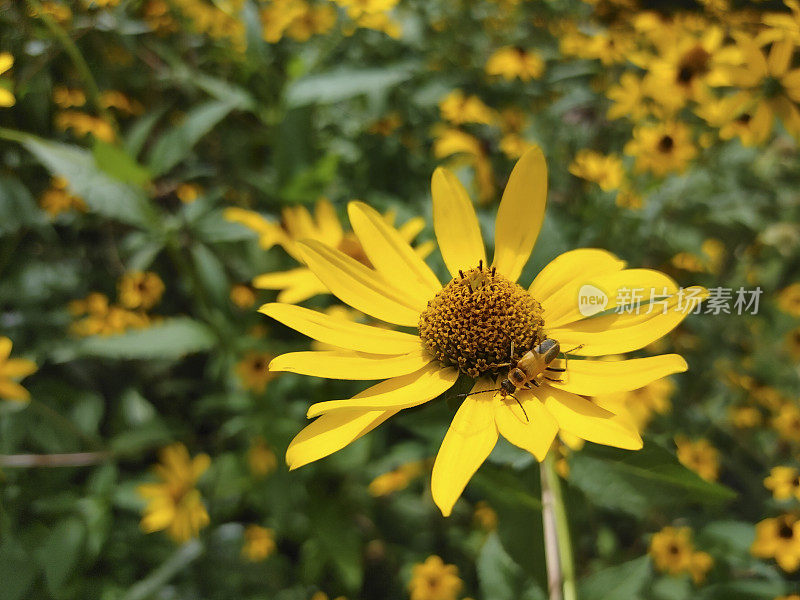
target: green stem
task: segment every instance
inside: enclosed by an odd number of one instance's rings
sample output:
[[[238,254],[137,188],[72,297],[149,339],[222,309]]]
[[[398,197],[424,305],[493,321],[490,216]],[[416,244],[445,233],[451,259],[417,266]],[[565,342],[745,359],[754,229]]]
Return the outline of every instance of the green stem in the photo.
[[[568,520],[564,504],[560,481],[555,469],[555,458],[551,451],[541,464],[542,502],[543,519],[545,531],[545,544],[550,600],[577,600],[577,595],[573,553]]]
[[[113,116],[102,104],[100,100],[100,90],[88,64],[75,43],[65,30],[55,19],[45,12],[39,0],[28,0],[29,4],[62,46],[83,80],[90,100],[98,112],[114,129],[118,131],[117,123]]]

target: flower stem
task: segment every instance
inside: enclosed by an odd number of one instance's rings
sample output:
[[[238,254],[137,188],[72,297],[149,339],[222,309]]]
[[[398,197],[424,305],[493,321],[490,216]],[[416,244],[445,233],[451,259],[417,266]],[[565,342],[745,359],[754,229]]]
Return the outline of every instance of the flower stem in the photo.
[[[542,505],[547,574],[550,600],[577,600],[573,554],[567,516],[563,500],[560,481],[555,470],[555,460],[551,451],[540,465],[542,492]]]

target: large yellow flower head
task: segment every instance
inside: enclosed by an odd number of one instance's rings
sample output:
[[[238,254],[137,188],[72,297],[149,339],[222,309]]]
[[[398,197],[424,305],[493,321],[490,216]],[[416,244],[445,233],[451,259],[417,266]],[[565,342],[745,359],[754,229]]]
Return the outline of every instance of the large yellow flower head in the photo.
[[[18,358],[14,359],[10,358],[13,343],[8,337],[0,337],[0,400],[8,400],[22,402],[27,402],[30,397],[29,393],[18,381],[32,374],[37,371],[37,366],[33,361]]]
[[[319,241],[310,240],[297,245],[309,269],[342,301],[374,318],[419,331],[415,334],[349,322],[294,305],[273,303],[261,307],[261,312],[321,342],[337,346],[337,350],[294,352],[274,358],[269,369],[334,379],[385,380],[348,399],[312,404],[307,416],[320,417],[298,434],[288,448],[286,460],[292,470],[331,454],[364,435],[404,408],[421,405],[448,391],[462,374],[475,379],[473,390],[458,409],[436,459],[432,475],[432,496],[444,515],[448,515],[467,483],[502,436],[542,460],[560,429],[586,440],[633,450],[643,446],[638,432],[627,422],[584,397],[637,389],[669,374],[686,370],[686,362],[675,354],[628,360],[605,361],[576,359],[638,350],[666,334],[683,320],[690,308],[673,280],[657,271],[625,268],[625,263],[603,249],[581,249],[562,254],[545,267],[527,289],[516,283],[530,255],[544,219],[548,172],[542,151],[535,147],[523,155],[511,174],[498,211],[493,262],[488,263],[477,217],[467,194],[455,176],[445,169],[436,169],[432,182],[434,228],[441,252],[452,279],[443,287],[430,268],[377,211],[358,201],[349,204],[350,223],[374,269]],[[499,382],[522,356],[547,338],[559,341],[563,350],[574,349],[573,360],[553,359],[532,386],[518,388],[513,395],[500,391]],[[614,311],[626,303],[620,289],[656,289],[662,302],[657,310]],[[604,312],[587,317],[578,301],[579,290],[588,285],[607,295]],[[706,292],[700,288],[690,288],[700,298]]]

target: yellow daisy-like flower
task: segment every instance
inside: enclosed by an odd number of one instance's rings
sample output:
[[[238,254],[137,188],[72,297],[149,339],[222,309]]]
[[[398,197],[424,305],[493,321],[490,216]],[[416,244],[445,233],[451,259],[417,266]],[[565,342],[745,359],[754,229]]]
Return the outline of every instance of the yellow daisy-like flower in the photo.
[[[540,55],[534,50],[517,47],[504,47],[495,51],[489,58],[485,66],[486,74],[494,76],[500,76],[507,80],[519,79],[523,81],[540,78],[544,72],[545,64]]]
[[[163,530],[176,542],[183,543],[196,536],[210,521],[199,491],[195,487],[198,480],[210,465],[210,457],[202,453],[192,459],[184,445],[177,443],[164,448],[160,454],[160,464],[155,465],[155,472],[161,482],[141,485],[137,488],[138,494],[147,501],[140,527],[147,533]]]
[[[751,547],[750,551],[754,556],[762,558],[774,558],[780,567],[787,572],[796,572],[800,566],[800,522],[797,516],[792,514],[785,514],[778,517],[763,520],[756,525],[756,538]]]
[[[800,317],[800,282],[796,283],[793,283],[780,291],[777,298],[778,308],[783,312],[794,317]]]
[[[273,223],[257,212],[236,207],[227,208],[224,213],[225,219],[244,225],[258,234],[261,247],[267,250],[278,244],[301,265],[303,260],[299,245],[300,240],[315,240],[335,248],[365,265],[370,266],[369,260],[357,238],[350,232],[345,231],[332,204],[323,198],[316,203],[314,216],[303,206],[289,207],[282,210],[282,223]],[[276,300],[287,303],[298,303],[320,294],[328,293],[328,289],[308,267],[302,266],[288,271],[268,273],[256,277],[252,283],[256,289],[281,290]],[[424,227],[424,219],[414,218],[402,225],[400,231],[406,242],[411,242]],[[432,249],[429,244],[421,244],[416,251],[426,257]],[[390,223],[395,218],[391,213],[383,217]]]
[[[685,170],[689,163],[696,155],[697,151],[691,140],[691,134],[687,126],[679,122],[669,122],[655,125],[644,125],[634,128],[633,137],[624,147],[624,152],[636,158],[635,169],[640,172],[649,171],[658,176],[663,176],[672,172],[681,172]]]
[[[792,442],[800,443],[800,408],[793,403],[785,402],[778,410],[776,415],[772,418],[772,425],[782,439]]]
[[[242,555],[249,560],[253,562],[263,561],[275,552],[277,546],[274,540],[274,531],[257,525],[249,525],[244,532],[244,544],[242,548]]]
[[[665,527],[651,538],[649,553],[656,567],[660,571],[673,575],[678,575],[684,573],[689,573],[696,584],[701,583],[713,565],[713,559],[708,553],[695,551],[692,541],[692,533],[690,528],[686,527],[679,528]]]
[[[0,107],[12,107],[15,103],[15,98],[12,92],[4,87],[0,87]],[[0,75],[5,73],[13,67],[14,60],[13,56],[7,52],[2,52],[0,55]]]
[[[580,178],[597,183],[603,191],[608,191],[621,188],[624,177],[624,169],[621,159],[615,155],[604,155],[591,149],[583,149],[578,152],[569,168],[569,172]]]
[[[680,462],[685,466],[695,472],[703,478],[709,481],[716,481],[718,477],[720,456],[719,451],[710,444],[708,440],[702,439],[694,441],[690,440],[683,436],[678,436],[675,440],[677,447],[677,456]]]
[[[269,381],[275,377],[275,373],[270,370],[270,361],[273,357],[269,354],[261,352],[251,352],[242,359],[235,367],[236,373],[245,389],[260,393],[264,391]]]
[[[495,112],[489,107],[478,97],[474,95],[466,96],[462,90],[456,89],[451,92],[441,100],[439,105],[442,116],[444,119],[454,124],[472,123],[491,124],[495,122],[496,118]]]
[[[159,302],[165,289],[164,283],[156,273],[150,272],[133,271],[126,274],[120,279],[118,292],[119,300],[126,308],[133,309],[140,308],[144,310],[150,309]]]
[[[377,477],[370,483],[368,488],[370,493],[373,497],[379,497],[386,496],[406,488],[412,480],[421,475],[425,467],[426,461],[414,461],[404,464],[393,470],[382,474]]]
[[[634,427],[584,397],[633,390],[688,367],[677,354],[629,360],[552,360],[549,378],[540,373],[531,389],[517,389],[513,397],[499,391],[498,383],[517,359],[549,337],[577,356],[598,356],[637,350],[658,339],[678,325],[693,307],[681,306],[677,284],[662,273],[645,269],[625,269],[625,263],[603,249],[581,249],[563,254],[544,267],[528,290],[515,283],[529,258],[544,219],[548,169],[538,147],[524,154],[511,174],[496,217],[494,263],[488,264],[476,213],[464,188],[453,174],[439,167],[432,179],[434,228],[443,258],[452,278],[444,287],[423,260],[375,210],[358,201],[349,204],[350,223],[374,269],[315,239],[297,245],[307,266],[343,302],[375,318],[404,327],[419,328],[415,334],[345,321],[297,306],[277,303],[265,304],[259,311],[321,342],[334,345],[341,350],[294,352],[273,359],[270,369],[333,379],[384,380],[349,399],[324,402],[309,407],[308,418],[320,417],[296,436],[287,450],[286,461],[292,470],[333,453],[372,430],[402,409],[424,404],[449,390],[462,374],[478,380],[454,417],[435,462],[432,475],[432,498],[447,516],[467,483],[502,436],[542,460],[560,429],[589,441],[631,449],[641,448],[643,442]],[[608,294],[607,311],[612,312],[625,302],[619,289],[653,288],[665,296],[663,310],[584,316],[579,307],[579,290],[589,284]],[[691,288],[701,299],[707,293],[701,288]]]
[[[34,362],[26,359],[11,359],[12,341],[6,337],[0,337],[0,399],[13,401],[26,402],[29,400],[30,396],[28,391],[17,382],[37,371],[37,366]]]
[[[458,576],[458,569],[455,565],[445,564],[439,556],[428,556],[424,563],[414,565],[412,572],[412,577],[409,583],[410,600],[455,600],[464,583]]]
[[[247,453],[247,460],[250,471],[253,475],[260,478],[264,477],[274,471],[277,467],[277,458],[272,450],[264,439],[260,437],[253,441]]]
[[[777,466],[772,468],[769,476],[764,481],[764,486],[773,493],[773,497],[777,500],[787,500],[793,497],[800,500],[800,473],[796,468],[783,466]]]
[[[729,412],[731,422],[736,428],[745,429],[755,427],[761,424],[762,420],[762,415],[758,408],[748,406],[732,407]]]

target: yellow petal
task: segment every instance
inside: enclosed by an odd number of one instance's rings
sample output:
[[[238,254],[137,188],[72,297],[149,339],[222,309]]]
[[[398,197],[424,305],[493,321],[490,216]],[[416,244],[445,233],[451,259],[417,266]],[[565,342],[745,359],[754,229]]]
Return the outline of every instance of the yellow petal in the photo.
[[[140,527],[144,532],[149,533],[165,529],[172,523],[175,518],[175,510],[174,506],[165,505],[157,510],[148,513],[141,519]]]
[[[307,415],[309,419],[334,410],[345,409],[378,410],[398,410],[422,404],[440,395],[452,387],[458,377],[458,371],[450,368],[443,369],[438,364],[430,363],[422,369],[416,372],[386,380],[369,388],[349,399],[328,401],[314,404],[309,409]]]
[[[255,288],[282,290],[277,298],[279,302],[291,304],[298,303],[317,295],[330,293],[328,289],[311,270],[304,266],[284,272],[267,273],[258,276],[253,279],[252,283]]]
[[[4,73],[12,67],[14,62],[13,56],[7,52],[2,52],[0,55],[0,74]]]
[[[789,67],[794,48],[794,42],[790,38],[773,43],[767,61],[769,73],[774,77],[780,77],[785,74]]]
[[[280,242],[284,234],[280,226],[268,220],[263,216],[257,212],[236,207],[229,207],[224,210],[223,215],[226,220],[240,224],[250,229],[259,235],[259,241],[261,248],[268,249]]]
[[[468,396],[455,415],[436,457],[432,472],[431,489],[434,501],[444,516],[449,516],[453,506],[460,496],[470,479],[491,452],[497,441],[498,434],[493,415],[493,402],[491,398]],[[487,380],[478,382],[473,391],[491,388],[494,384]]]
[[[585,319],[557,329],[548,329],[548,335],[559,341],[563,349],[569,349],[574,346],[583,345],[580,349],[575,349],[574,354],[585,356],[596,356],[625,353],[642,348],[667,334],[679,324],[692,310],[677,310],[678,296],[671,298],[664,314],[660,308],[648,314],[646,309],[642,309],[639,314],[615,314]],[[706,298],[708,291],[698,287],[690,287],[686,291],[698,290],[698,298]]]
[[[11,107],[15,105],[15,98],[12,92],[4,88],[0,87],[0,107]]]
[[[25,402],[29,400],[30,396],[28,391],[18,383],[8,380],[4,380],[0,379],[0,399]]]
[[[32,361],[25,359],[12,359],[5,362],[6,364],[0,363],[0,376],[3,376],[16,379],[21,379],[37,371],[37,365]]]
[[[584,318],[579,309],[579,295],[584,293],[582,289],[584,285],[597,289],[599,294],[604,294],[607,299],[605,310],[610,310],[631,301],[635,292],[641,305],[651,300],[651,293],[658,299],[676,293],[679,287],[670,277],[658,271],[647,269],[626,269],[619,271],[614,271],[599,275],[591,275],[577,279],[569,285],[554,293],[544,300],[540,300],[544,309],[544,320],[547,328],[559,328]],[[646,311],[648,306],[643,306],[642,311]]]
[[[0,361],[7,359],[10,355],[13,345],[12,341],[7,337],[0,337]]]
[[[639,433],[629,425],[608,411],[579,396],[546,386],[535,390],[534,394],[543,401],[547,410],[551,413],[558,423],[560,428],[585,440],[606,445],[635,450],[641,448],[643,444]]]
[[[288,207],[282,211],[282,215],[285,226],[291,237],[296,240],[311,239],[318,241],[322,241],[322,237],[314,222],[308,209],[304,206]]]
[[[389,226],[379,213],[364,203],[354,201],[347,206],[352,227],[370,261],[377,271],[396,287],[413,296],[420,305],[425,305],[442,287],[437,277],[427,265],[393,227]]]
[[[397,228],[397,230],[401,238],[410,244],[416,236],[424,230],[425,226],[425,219],[421,217],[414,217]]]
[[[620,361],[568,360],[567,373],[554,373],[551,377],[564,379],[564,383],[548,383],[554,387],[576,394],[587,396],[593,396],[634,390],[643,387],[656,380],[671,374],[686,371],[688,367],[685,360],[676,353],[658,356]]]
[[[420,337],[406,333],[380,328],[332,317],[322,313],[289,304],[271,303],[262,306],[258,311],[271,317],[309,337],[321,342],[350,350],[382,354],[402,354],[417,351],[420,345]]]
[[[540,461],[544,459],[558,431],[558,424],[551,414],[545,408],[541,401],[529,392],[523,390],[515,394],[524,409],[524,413],[513,398],[508,397],[504,399],[497,395],[494,399],[494,413],[496,426],[500,434],[511,443],[531,453]]]
[[[509,178],[498,211],[495,228],[495,249],[493,265],[503,274],[515,282],[529,258],[544,219],[547,190],[547,168],[544,155],[539,147],[533,147],[524,153],[515,166]]]
[[[315,208],[315,214],[321,241],[332,247],[338,246],[341,242],[344,236],[343,228],[335,209],[331,202],[324,198],[318,201]]]
[[[625,262],[605,250],[590,248],[582,248],[563,253],[548,263],[535,278],[529,289],[531,295],[544,305],[550,296],[559,290],[577,282],[576,291],[582,284],[579,280],[619,270],[625,268]]]
[[[299,245],[304,261],[331,292],[347,304],[367,314],[390,323],[413,327],[417,326],[421,312],[425,309],[426,305],[405,294],[386,281],[381,275],[341,252],[318,242],[308,241]]]
[[[401,355],[381,355],[341,350],[296,352],[284,354],[273,359],[269,366],[270,371],[284,371],[332,379],[373,380],[394,377],[411,373],[422,368],[431,361],[421,344],[416,351]]]
[[[291,441],[286,453],[286,462],[290,469],[295,469],[325,457],[339,450],[375,428],[397,412],[393,410],[383,411],[352,410],[346,409],[333,412],[323,415],[307,426]]]
[[[480,261],[487,265],[484,245],[478,220],[472,204],[466,191],[455,175],[450,171],[440,167],[435,170],[432,179],[433,216],[435,233],[444,262],[453,277],[457,276],[459,269],[467,269],[476,267]]]

